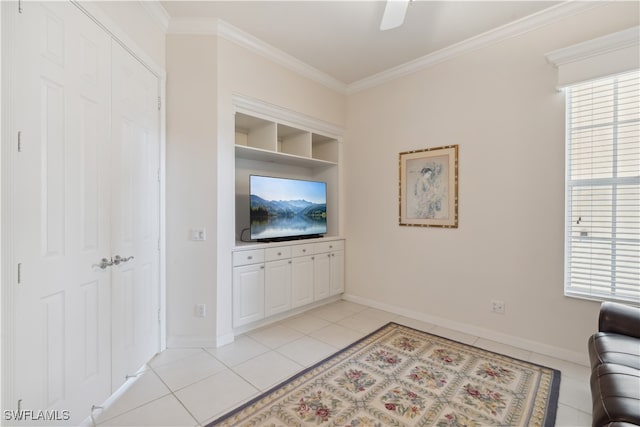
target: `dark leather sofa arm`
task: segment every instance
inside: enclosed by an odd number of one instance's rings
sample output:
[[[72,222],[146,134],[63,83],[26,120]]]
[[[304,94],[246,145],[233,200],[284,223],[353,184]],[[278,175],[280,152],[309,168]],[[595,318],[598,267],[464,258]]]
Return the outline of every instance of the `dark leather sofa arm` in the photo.
[[[640,338],[640,308],[612,302],[603,302],[601,305],[599,319],[599,332],[607,332],[630,336],[636,338]]]

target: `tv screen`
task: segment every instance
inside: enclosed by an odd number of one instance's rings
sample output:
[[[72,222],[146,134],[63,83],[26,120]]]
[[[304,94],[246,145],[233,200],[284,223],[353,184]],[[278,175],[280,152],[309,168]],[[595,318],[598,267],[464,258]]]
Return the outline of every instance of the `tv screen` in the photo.
[[[327,232],[326,203],[326,183],[322,182],[293,179],[250,175],[250,234],[252,240],[265,241],[274,241],[301,238],[318,237]]]

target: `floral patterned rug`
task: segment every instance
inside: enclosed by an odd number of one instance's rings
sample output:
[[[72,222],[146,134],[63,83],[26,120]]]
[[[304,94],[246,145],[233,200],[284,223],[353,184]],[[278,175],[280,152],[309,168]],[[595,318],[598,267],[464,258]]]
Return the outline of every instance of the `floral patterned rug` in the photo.
[[[394,323],[390,323],[366,337],[297,375],[207,426],[339,426],[343,427],[388,426],[553,426],[555,422],[561,372],[549,368],[522,361],[436,336]]]

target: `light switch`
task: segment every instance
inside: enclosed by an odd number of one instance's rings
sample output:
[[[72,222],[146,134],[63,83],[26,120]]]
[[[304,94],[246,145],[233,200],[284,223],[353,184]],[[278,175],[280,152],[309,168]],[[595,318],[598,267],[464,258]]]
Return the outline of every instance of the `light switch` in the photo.
[[[192,229],[191,232],[191,240],[194,241],[205,241],[206,239],[206,229]]]

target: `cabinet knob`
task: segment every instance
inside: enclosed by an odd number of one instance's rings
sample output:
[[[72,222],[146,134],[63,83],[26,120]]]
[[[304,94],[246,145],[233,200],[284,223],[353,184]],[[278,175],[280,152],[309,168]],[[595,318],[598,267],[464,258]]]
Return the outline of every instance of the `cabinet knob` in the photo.
[[[305,253],[306,253],[306,249],[302,249],[302,252]]]
[[[283,254],[280,252],[278,252],[277,255],[280,256]]]
[[[253,256],[248,256],[247,258],[248,260],[252,260],[253,258]]]
[[[333,254],[330,254],[326,255],[330,258],[332,255]]]
[[[311,257],[312,260],[315,260],[315,257]]]
[[[262,266],[261,264],[260,269],[264,269],[265,268],[263,264]]]
[[[332,249],[333,247],[334,246],[330,245],[329,248]]]

